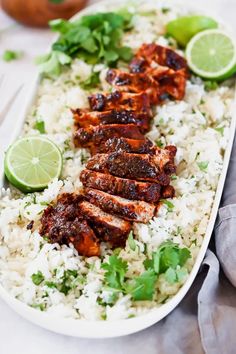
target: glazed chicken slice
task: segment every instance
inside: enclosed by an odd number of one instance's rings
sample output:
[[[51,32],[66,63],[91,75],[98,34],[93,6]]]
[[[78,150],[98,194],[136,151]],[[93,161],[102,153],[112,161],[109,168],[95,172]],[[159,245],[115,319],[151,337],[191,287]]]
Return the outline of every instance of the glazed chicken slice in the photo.
[[[99,172],[108,173],[118,177],[138,180],[155,182],[165,186],[170,183],[170,178],[163,170],[158,163],[159,158],[155,156],[150,155],[146,154],[131,154],[123,152],[116,152],[109,154],[98,154],[89,159],[87,163],[86,168]]]
[[[131,223],[127,221],[105,212],[96,206],[86,201],[80,202],[80,209],[83,216],[87,219],[89,223],[99,236],[101,240],[105,241],[110,243],[112,247],[120,247],[124,246],[128,235],[131,230]]]
[[[161,192],[161,196],[163,199],[174,198],[175,196],[175,190],[173,186],[169,185],[167,186],[162,187]]]
[[[176,71],[183,70],[183,71],[187,77],[188,71],[187,61],[181,56],[173,50],[167,47],[166,47],[153,43],[149,44],[143,44],[140,48],[131,62],[130,66],[131,72],[136,73],[144,72],[151,67],[155,63],[159,65],[167,67]]]
[[[128,111],[127,110],[137,111],[140,113],[142,112],[146,114],[151,117],[152,116],[152,112],[148,95],[142,91],[144,90],[139,90],[135,93],[117,91],[107,94],[98,93],[88,97],[90,105],[91,110],[96,111],[101,111],[118,110],[116,109]]]
[[[97,153],[109,153],[118,151],[122,151],[130,153],[138,153],[145,154],[147,153],[151,154],[155,154],[155,151],[153,143],[148,139],[139,140],[135,139],[132,139],[121,137],[122,138],[116,137],[107,140],[103,143],[97,147]]]
[[[133,201],[117,196],[111,195],[107,193],[98,190],[86,188],[84,193],[87,200],[91,203],[97,206],[106,212],[119,217],[126,220],[131,221],[146,223],[152,219],[154,215],[156,207],[152,204],[147,203],[143,201]]]
[[[91,148],[98,146],[102,143],[108,139],[112,137],[124,137],[134,139],[138,139],[143,140],[143,135],[140,131],[137,125],[133,124],[114,124],[112,125],[108,125],[90,126],[86,128],[81,128],[76,130],[74,134],[74,142],[76,147],[82,147]]]
[[[143,182],[137,181],[130,179],[125,179],[110,175],[85,169],[81,172],[80,179],[84,186],[87,187],[100,190],[108,193],[114,195],[120,196],[132,200],[136,200],[145,201],[151,203],[156,203],[160,200],[161,186],[156,183]]]
[[[126,153],[146,154],[155,155],[160,157],[160,163],[164,162],[166,167],[166,163],[174,164],[174,159],[177,150],[175,146],[166,146],[165,149],[162,149],[152,143],[147,137],[142,140],[132,139],[121,137],[115,137],[107,140],[97,147],[96,153],[109,153],[119,151],[128,152]]]
[[[148,96],[149,100],[151,104],[156,104],[160,101],[159,96],[160,98],[160,88],[158,82],[154,80],[152,76],[145,73],[130,73],[122,71],[118,69],[110,69],[107,71],[106,80],[107,82],[117,89],[124,91],[137,93],[141,92],[145,92],[145,95]],[[164,72],[168,71],[168,68],[163,68]]]
[[[100,256],[100,248],[99,241],[95,235],[94,232],[85,219],[81,216],[79,204],[81,202],[82,196],[73,194],[63,194],[57,201],[56,205],[51,205],[46,209],[45,209],[41,219],[41,223],[40,234],[43,236],[47,236],[51,243],[67,244],[72,243],[80,255],[87,256]]]
[[[149,129],[150,117],[147,113],[141,112],[137,112],[130,110],[114,110],[101,112],[97,111],[92,112],[85,110],[78,109],[73,111],[75,124],[79,128],[85,128],[91,125],[93,126],[111,124],[134,124],[138,126],[141,132],[146,133]]]
[[[130,67],[132,73],[144,73],[150,76],[158,83],[159,89],[159,101],[162,101],[170,96],[175,99],[179,100],[183,99],[185,93],[186,81],[188,74],[187,64],[186,60],[170,48],[163,47],[159,45],[152,43],[154,44],[145,44],[141,47],[132,61]]]

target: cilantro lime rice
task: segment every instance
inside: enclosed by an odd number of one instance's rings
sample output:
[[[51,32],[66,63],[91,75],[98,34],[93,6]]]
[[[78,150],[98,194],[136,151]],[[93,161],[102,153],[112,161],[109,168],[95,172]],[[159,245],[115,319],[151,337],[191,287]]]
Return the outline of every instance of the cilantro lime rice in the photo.
[[[117,249],[113,251],[102,243],[102,257],[81,257],[72,245],[68,246],[49,243],[39,235],[40,218],[44,209],[62,193],[73,193],[82,187],[79,177],[90,154],[86,149],[74,149],[72,138],[73,117],[70,108],[88,108],[87,97],[95,82],[100,81],[100,89],[105,91],[110,88],[105,79],[107,68],[106,64],[89,64],[81,58],[72,60],[70,68],[62,71],[61,75],[53,79],[45,78],[41,81],[34,107],[27,118],[22,136],[43,134],[59,146],[63,154],[64,164],[62,179],[53,181],[43,192],[24,195],[12,187],[2,192],[0,203],[0,284],[14,297],[36,309],[67,318],[94,320],[109,320],[124,319],[141,315],[166,302],[176,294],[186,280],[194,264],[204,238],[219,178],[222,168],[225,149],[227,145],[233,106],[234,90],[232,81],[219,85],[204,82],[199,78],[192,76],[187,82],[185,99],[179,102],[168,101],[162,106],[155,107],[155,115],[152,127],[147,136],[159,146],[176,145],[178,149],[176,160],[178,174],[171,179],[176,191],[176,197],[163,203],[154,219],[147,224],[135,224],[124,249]],[[132,20],[132,29],[123,34],[123,45],[135,50],[145,43],[153,42],[176,49],[183,55],[172,38],[165,36],[165,26],[171,20],[181,15],[187,15],[187,11],[180,8],[162,10],[161,5],[151,5],[147,3],[140,3],[138,10],[130,7],[130,11],[134,13]],[[118,67],[123,68],[126,64],[119,62]]]

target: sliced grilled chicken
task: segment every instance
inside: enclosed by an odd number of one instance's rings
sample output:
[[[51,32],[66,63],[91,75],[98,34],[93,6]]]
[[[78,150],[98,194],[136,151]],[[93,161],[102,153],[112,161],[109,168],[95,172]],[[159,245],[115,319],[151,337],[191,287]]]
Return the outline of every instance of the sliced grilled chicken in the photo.
[[[124,137],[134,139],[138,139],[143,140],[143,136],[136,124],[128,124],[124,125],[120,124],[115,124],[111,125],[90,126],[86,128],[81,128],[75,131],[74,136],[75,147],[86,147],[91,148],[95,146],[99,146],[103,142],[112,137]]]
[[[109,154],[98,154],[89,159],[87,163],[86,168],[99,172],[108,173],[119,177],[138,180],[155,182],[163,185],[167,185],[170,183],[170,179],[168,175],[164,173],[157,162],[157,159],[161,160],[155,156],[150,155],[146,154],[130,154],[122,152],[116,152]]]
[[[86,199],[91,203],[97,206],[106,212],[124,219],[130,221],[141,222],[146,223],[153,218],[155,211],[155,205],[147,203],[143,201],[133,201],[117,196],[111,195],[107,193],[98,190],[86,188],[84,192]]]
[[[147,94],[141,91],[145,90],[140,90],[135,93],[116,91],[111,93],[105,94],[100,93],[89,96],[89,101],[91,110],[96,111],[102,111],[117,110],[119,107],[119,110],[129,110],[141,112],[145,113],[150,116],[152,116],[152,112],[149,98]]]
[[[97,111],[92,112],[87,110],[78,109],[73,111],[75,123],[78,128],[84,127],[83,128],[89,127],[91,125],[93,126],[111,124],[134,124],[138,126],[141,132],[146,133],[149,129],[150,117],[147,113],[143,112],[137,112],[130,110],[114,110],[101,112]]]
[[[169,185],[168,186],[162,187],[161,193],[161,197],[165,199],[172,198],[176,197],[175,196],[175,190],[173,186]]]
[[[99,236],[103,240],[110,243],[113,247],[124,246],[126,239],[128,235],[131,230],[131,223],[122,219],[107,213],[102,210],[96,206],[86,201],[80,202],[80,208],[81,212],[88,221],[89,223]]]
[[[139,140],[135,139],[131,139],[122,137],[121,138],[115,137],[109,139],[97,147],[97,153],[106,153],[118,151],[122,151],[130,153],[139,153],[144,154],[146,153],[155,154],[155,148],[153,143],[148,139]]]
[[[188,76],[187,62],[184,58],[171,49],[152,43],[154,44],[145,44],[141,47],[132,61],[130,67],[132,73],[144,73],[151,77],[158,83],[159,89],[159,101],[162,101],[169,97],[169,96],[179,100],[183,99],[185,94],[186,80]]]
[[[152,42],[151,44],[143,44],[140,48],[131,62],[130,66],[131,72],[135,73],[144,72],[149,69],[153,62],[158,64],[162,66],[165,66],[174,70],[175,71],[184,70],[187,76],[188,69],[187,62],[184,57],[181,56],[173,50],[169,48],[161,46]]]
[[[81,172],[80,179],[84,186],[87,187],[97,189],[108,193],[113,195],[117,195],[132,200],[139,200],[154,203],[158,202],[160,198],[161,186],[156,183],[143,182],[137,181],[130,179],[125,179],[117,177],[107,174],[97,172],[85,169]]]
[[[160,88],[158,82],[154,80],[152,76],[145,73],[130,73],[122,71],[118,69],[109,69],[106,78],[107,82],[117,89],[124,91],[136,93],[136,94],[140,92],[145,92],[145,95],[148,97],[151,104],[157,104],[160,100],[159,101],[160,93]],[[164,72],[168,71],[168,68],[163,68]]]
[[[43,236],[47,236],[51,243],[67,244],[72,243],[80,255],[87,256],[100,256],[100,248],[99,241],[85,219],[81,216],[80,211],[79,204],[82,198],[82,195],[69,194],[65,194],[60,197],[55,205],[50,205],[44,212],[41,219],[41,223],[40,234]]]

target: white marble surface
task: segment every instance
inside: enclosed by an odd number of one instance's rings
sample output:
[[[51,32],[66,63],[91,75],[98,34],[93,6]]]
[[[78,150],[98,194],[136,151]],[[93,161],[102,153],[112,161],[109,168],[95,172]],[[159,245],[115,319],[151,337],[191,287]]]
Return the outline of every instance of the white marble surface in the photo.
[[[59,354],[88,354],[92,353],[99,354],[128,354],[145,352],[145,354],[156,354],[158,346],[158,339],[161,335],[161,326],[156,325],[140,333],[126,337],[116,339],[102,340],[90,340],[71,338],[49,332],[38,327],[22,319],[9,308],[0,300],[0,354],[50,354],[54,353]],[[0,11],[0,57],[5,49],[24,49],[24,56],[22,60],[9,63],[0,62],[0,73],[5,72],[15,73],[15,75],[21,75],[30,76],[35,69],[34,62],[34,57],[45,52],[52,38],[52,34],[46,30],[38,30],[25,28],[15,23]],[[236,23],[235,19],[236,7],[236,0],[197,0],[186,0],[186,3],[200,6],[204,9],[208,9],[214,12],[218,17],[232,25],[236,31]],[[92,0],[91,3],[97,0]],[[6,30],[2,29],[9,28]]]

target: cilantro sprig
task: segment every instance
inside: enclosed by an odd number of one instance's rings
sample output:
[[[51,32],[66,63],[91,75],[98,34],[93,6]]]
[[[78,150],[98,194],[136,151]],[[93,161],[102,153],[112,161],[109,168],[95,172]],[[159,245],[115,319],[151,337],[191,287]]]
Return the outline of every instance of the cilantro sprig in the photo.
[[[116,13],[111,12],[86,15],[75,21],[71,22],[61,19],[50,21],[49,25],[54,32],[58,32],[60,36],[57,41],[53,44],[51,53],[43,57],[38,60],[40,72],[52,75],[58,75],[64,65],[69,65],[73,58],[79,57],[84,59],[87,63],[94,64],[103,62],[111,66],[115,66],[118,60],[130,61],[132,54],[131,48],[121,45],[121,40],[124,32],[131,28],[131,21],[132,15],[127,11],[123,10]]]
[[[106,270],[104,277],[105,285],[115,292],[119,291],[125,294],[130,294],[134,301],[139,301],[152,300],[155,292],[156,283],[159,275],[164,274],[167,281],[170,283],[181,281],[187,274],[187,270],[183,267],[189,258],[191,258],[191,252],[186,248],[181,248],[176,244],[170,241],[169,241],[162,244],[157,251],[153,253],[152,258],[144,260],[144,266],[146,270],[138,276],[132,279],[127,276],[128,266],[127,262],[115,255],[110,256],[107,263],[102,264],[102,269]]]

